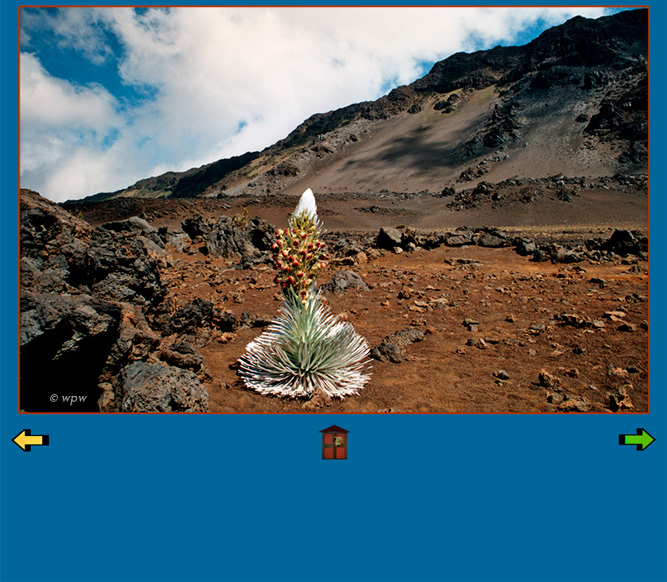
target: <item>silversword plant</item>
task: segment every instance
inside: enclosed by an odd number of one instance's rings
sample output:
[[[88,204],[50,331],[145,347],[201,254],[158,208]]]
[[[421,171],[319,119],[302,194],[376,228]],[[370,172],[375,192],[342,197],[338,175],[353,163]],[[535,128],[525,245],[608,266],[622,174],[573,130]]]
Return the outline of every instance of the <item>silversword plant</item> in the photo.
[[[239,360],[239,373],[248,387],[263,394],[291,397],[311,397],[317,394],[340,398],[357,393],[371,377],[367,369],[369,346],[348,322],[342,322],[323,304],[320,293],[315,286],[318,271],[326,265],[325,245],[320,239],[320,225],[313,193],[309,188],[302,196],[291,218],[287,230],[277,230],[274,248],[274,267],[277,272],[275,280],[282,288],[284,297],[279,315],[263,334],[247,346],[245,354]]]

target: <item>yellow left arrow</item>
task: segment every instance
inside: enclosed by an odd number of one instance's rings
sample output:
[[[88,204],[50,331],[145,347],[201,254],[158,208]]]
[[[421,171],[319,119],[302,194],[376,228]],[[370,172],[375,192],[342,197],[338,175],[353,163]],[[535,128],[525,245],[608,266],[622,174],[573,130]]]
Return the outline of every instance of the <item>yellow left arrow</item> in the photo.
[[[49,435],[32,435],[30,429],[25,429],[12,440],[23,450],[29,452],[30,452],[32,446],[42,446],[49,445]]]

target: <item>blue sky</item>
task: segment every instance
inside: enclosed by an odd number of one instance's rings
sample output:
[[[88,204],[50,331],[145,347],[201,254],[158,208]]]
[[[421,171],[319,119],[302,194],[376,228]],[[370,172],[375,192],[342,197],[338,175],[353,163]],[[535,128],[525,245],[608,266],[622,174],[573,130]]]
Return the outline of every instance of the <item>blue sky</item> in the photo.
[[[460,51],[470,52],[500,45],[525,44],[544,30],[578,14],[594,18],[613,12],[607,8],[569,8],[333,7],[262,8],[258,7],[109,8],[72,7],[68,8],[22,8],[21,14],[20,100],[21,104],[21,185],[59,202],[126,187],[138,180],[170,170],[180,171],[251,150],[260,150],[282,138],[310,115],[381,96],[394,86],[409,83],[426,73],[434,62]]]

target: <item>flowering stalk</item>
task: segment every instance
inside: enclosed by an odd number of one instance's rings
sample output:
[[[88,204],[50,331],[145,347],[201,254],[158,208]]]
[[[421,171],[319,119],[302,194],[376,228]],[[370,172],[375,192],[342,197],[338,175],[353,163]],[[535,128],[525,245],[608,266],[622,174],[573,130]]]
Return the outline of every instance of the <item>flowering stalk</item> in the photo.
[[[318,271],[326,266],[325,244],[320,238],[320,226],[317,216],[313,193],[309,188],[303,195],[297,207],[290,220],[288,228],[284,230],[280,229],[276,232],[276,241],[273,245],[273,252],[274,268],[277,272],[274,282],[280,285],[284,293],[289,289],[294,289],[305,304],[307,295],[312,292]]]

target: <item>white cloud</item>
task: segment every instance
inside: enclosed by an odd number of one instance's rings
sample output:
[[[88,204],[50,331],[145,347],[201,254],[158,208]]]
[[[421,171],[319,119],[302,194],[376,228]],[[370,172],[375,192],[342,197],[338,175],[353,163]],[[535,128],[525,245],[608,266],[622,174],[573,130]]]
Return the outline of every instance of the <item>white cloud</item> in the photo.
[[[105,131],[118,124],[120,120],[116,114],[114,97],[98,84],[85,87],[77,87],[66,81],[51,77],[43,68],[35,56],[29,53],[22,53],[20,57],[21,76],[20,83],[21,104],[20,102],[22,124],[29,125],[38,124],[51,127],[66,126],[73,128],[89,128],[95,131]]]
[[[81,156],[91,158],[103,154],[108,137],[121,128],[124,122],[117,112],[115,98],[99,85],[80,87],[63,80],[50,76],[32,54],[22,53],[20,59],[21,174],[22,185],[42,191],[46,195],[56,200],[79,197],[91,193],[104,186],[103,178],[109,178],[109,171],[90,176],[90,165],[81,163]],[[73,168],[71,184],[57,178],[64,168]]]
[[[98,86],[78,87],[48,76],[31,54],[23,55],[21,63],[22,113],[22,151],[26,183],[30,177],[45,196],[61,199],[117,189],[165,169],[180,170],[269,145],[285,136],[309,115],[379,97],[387,83],[406,84],[420,76],[422,62],[437,61],[455,52],[512,43],[522,31],[540,19],[552,26],[576,14],[595,17],[604,13],[600,8],[353,8],[241,8],[187,7],[136,12],[127,8],[67,8],[49,22],[59,33],[60,44],[78,50],[93,61],[110,58],[101,40],[111,30],[124,50],[117,69],[124,83],[156,90],[155,99],[118,113],[113,96]],[[38,126],[54,140],[61,139],[61,156],[49,155],[43,144],[33,143]],[[120,133],[113,147],[104,146],[98,136],[115,128]]]

